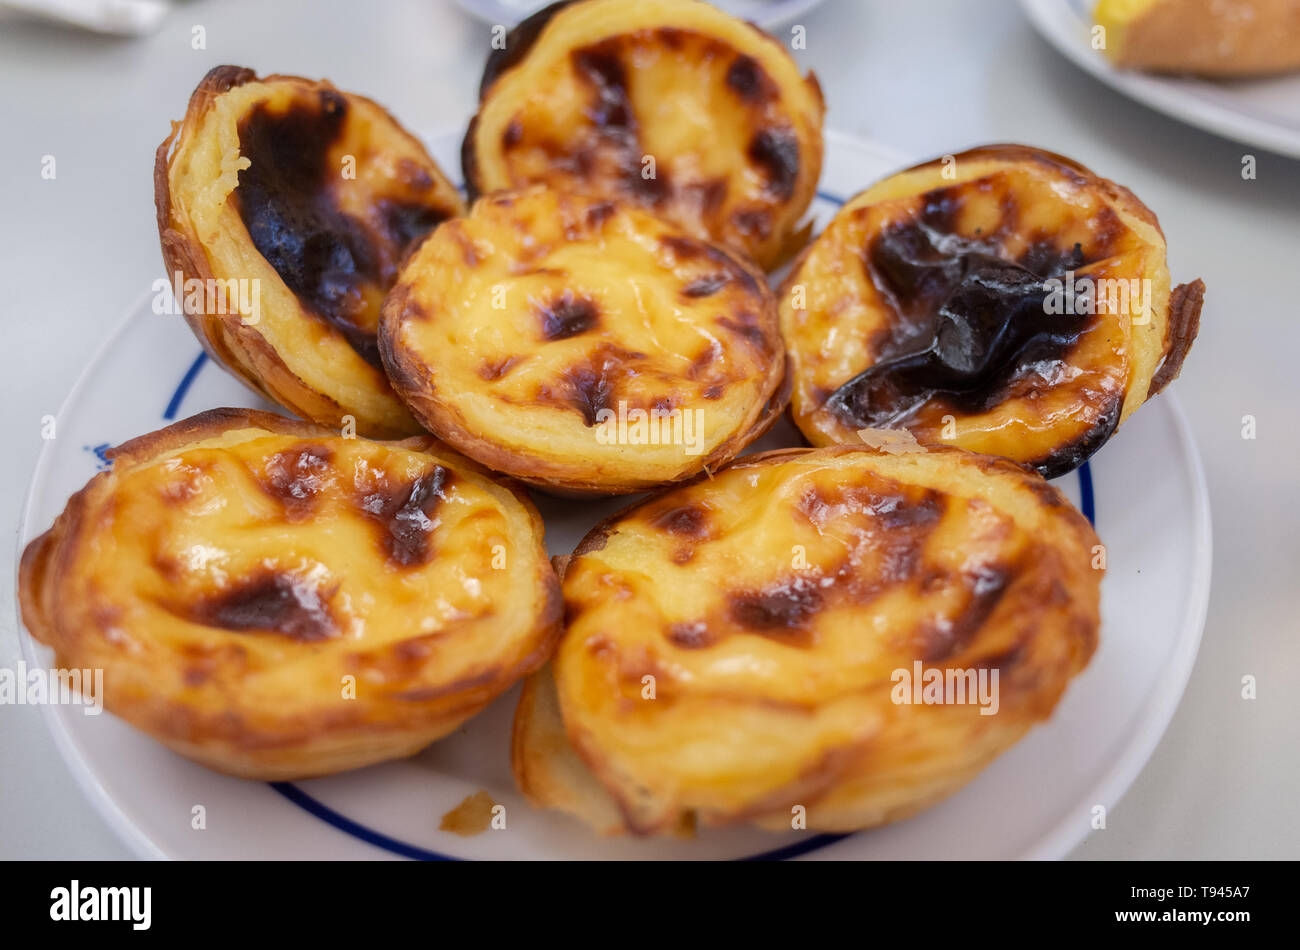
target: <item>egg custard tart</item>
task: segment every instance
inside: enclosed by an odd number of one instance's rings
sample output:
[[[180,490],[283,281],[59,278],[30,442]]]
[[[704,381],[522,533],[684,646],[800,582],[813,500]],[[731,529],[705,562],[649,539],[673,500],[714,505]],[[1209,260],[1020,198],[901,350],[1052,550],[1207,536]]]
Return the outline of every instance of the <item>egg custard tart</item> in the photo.
[[[19,568],[22,618],[34,636],[54,649],[56,667],[102,669],[105,707],[173,750],[213,769],[243,777],[277,781],[326,774],[414,753],[452,730],[545,659],[562,624],[558,582],[544,553],[541,518],[526,497],[426,436],[393,443],[341,437],[314,425],[250,410],[217,409],[128,442],[112,452],[113,466],[75,494],[49,531],[29,543]]]
[[[562,582],[568,624],[550,664],[527,681],[516,715],[512,759],[519,786],[535,804],[573,813],[604,833],[673,834],[694,826],[749,822],[773,829],[855,830],[902,818],[952,793],[1053,710],[1069,680],[1086,666],[1096,646],[1101,571],[1093,569],[1095,533],[1054,487],[1011,462],[947,447],[890,454],[862,446],[783,450],[744,457],[709,478],[664,492],[613,517],[588,534],[568,561]]]
[[[1204,287],[1200,280],[1171,289],[1164,236],[1154,214],[1130,192],[1066,158],[1024,146],[998,144],[939,159],[890,176],[849,201],[799,259],[777,295],[793,388],[791,409],[794,421],[813,445],[856,442],[860,428],[908,428],[921,442],[946,443],[1015,460],[1051,478],[1074,469],[1099,448],[1134,410],[1176,377],[1197,332]]]
[[[466,135],[462,152],[464,175],[472,195],[536,183],[633,201],[704,237],[737,247],[770,271],[808,239],[802,219],[814,195],[822,161],[823,97],[814,75],[802,76],[784,45],[764,32],[699,0],[580,0],[553,4],[522,22],[489,57],[481,84],[479,110]]]
[[[535,187],[479,198],[467,216],[446,222],[412,255],[382,310],[380,349],[394,387],[429,431],[488,467],[561,494],[608,494],[637,491],[688,477],[729,460],[767,428],[784,406],[784,353],[777,328],[775,300],[761,273],[749,262],[630,205]]]
[[[1104,29],[1106,54],[1120,67],[1171,73],[1188,73],[1217,77],[1243,77],[1300,70],[1300,0],[1098,0],[1093,13],[1096,24]]]
[[[361,434],[387,439],[417,434],[420,429],[387,384],[378,355],[376,336],[380,303],[394,281],[403,257],[439,222],[464,210],[459,194],[421,145],[378,104],[320,81],[276,75],[260,79],[249,69],[224,65],[209,72],[191,97],[186,115],[157,150],[155,168],[157,218],[168,282],[176,287],[186,319],[210,355],[256,391],[306,419],[337,429],[351,418]]]

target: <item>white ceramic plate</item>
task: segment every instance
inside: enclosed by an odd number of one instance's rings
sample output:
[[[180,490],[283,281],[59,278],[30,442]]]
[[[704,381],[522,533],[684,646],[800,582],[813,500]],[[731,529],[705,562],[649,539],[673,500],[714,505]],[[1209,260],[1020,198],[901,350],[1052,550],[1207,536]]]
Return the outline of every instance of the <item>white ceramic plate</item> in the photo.
[[[1181,121],[1243,143],[1259,146],[1295,158],[1300,158],[1300,73],[1264,78],[1214,81],[1205,79],[1152,75],[1116,69],[1102,52],[1091,49],[1092,10],[1096,0],[1021,0],[1021,4],[1036,29],[1061,53],[1100,80],[1136,100]]]
[[[186,858],[728,858],[762,856],[839,858],[1062,857],[1088,833],[1093,805],[1113,806],[1153,751],[1178,703],[1199,644],[1209,590],[1210,522],[1203,473],[1186,425],[1170,393],[1138,412],[1085,469],[1059,480],[1073,501],[1094,517],[1108,551],[1101,645],[1089,668],[1073,682],[1054,716],[948,801],[904,823],[846,837],[742,830],[706,831],[692,842],[600,839],[566,816],[532,809],[517,792],[508,767],[508,733],[516,696],[514,689],[456,733],[413,758],[324,779],[275,786],[225,777],[187,762],[109,715],[86,717],[78,706],[44,706],[58,747],[78,782],[114,829],[142,856]],[[133,309],[85,371],[58,415],[57,438],[47,443],[38,463],[21,534],[24,542],[44,529],[101,464],[102,449],[210,407],[267,406],[205,357],[181,317],[153,315],[148,297]],[[824,224],[844,198],[902,164],[892,153],[831,133],[817,215]],[[591,525],[626,501],[568,503],[539,496],[552,553],[568,553]],[[437,830],[442,815],[481,787],[507,806],[507,829],[463,839]],[[458,135],[432,138],[431,149],[445,168],[457,168]],[[797,444],[793,430],[784,422],[754,448]],[[24,635],[27,662],[49,664],[50,651]],[[193,830],[190,815],[197,804],[206,811],[206,830]]]
[[[821,4],[825,0],[709,0],[712,4],[736,16],[767,29],[786,23]],[[458,5],[476,18],[484,22],[512,27],[521,20],[548,5],[553,0],[457,0]]]

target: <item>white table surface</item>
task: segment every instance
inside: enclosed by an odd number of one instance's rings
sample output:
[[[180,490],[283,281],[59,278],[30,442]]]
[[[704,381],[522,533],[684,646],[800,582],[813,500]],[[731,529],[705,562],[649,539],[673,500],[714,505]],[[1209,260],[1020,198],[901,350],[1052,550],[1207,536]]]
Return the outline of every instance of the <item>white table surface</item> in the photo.
[[[1300,478],[1300,305],[1300,164],[1182,126],[1118,95],[1062,60],[1034,33],[1012,0],[830,0],[802,18],[808,45],[797,57],[818,73],[828,101],[827,126],[872,138],[917,159],[993,141],[1023,141],[1064,153],[1131,188],[1158,213],[1169,241],[1171,269],[1178,280],[1203,277],[1209,289],[1200,336],[1175,389],[1187,412],[1205,460],[1214,516],[1214,580],[1204,640],[1185,697],[1164,739],[1134,786],[1074,856],[1085,858],[1300,858],[1296,797],[1300,782]],[[415,130],[462,127],[470,115],[489,33],[448,0],[201,2],[179,3],[159,34],[134,41],[105,38],[0,16],[0,297],[3,314],[0,372],[3,388],[3,573],[11,577],[18,517],[38,450],[42,415],[56,412],[78,373],[125,310],[162,272],[152,204],[152,153],[207,68],[223,62],[329,79],[375,98]],[[33,707],[0,708],[0,857],[119,858],[129,853],[81,796]],[[0,667],[14,667],[19,657],[12,583],[0,584]],[[1257,153],[1258,179],[1244,182],[1239,169],[1244,154]],[[1240,681],[1248,673],[1258,681],[1258,699],[1242,700]],[[41,179],[41,156],[57,159],[57,179]],[[1258,438],[1241,438],[1242,416],[1256,417]],[[207,50],[191,49],[193,26],[205,27]],[[1159,484],[1135,484],[1134,492],[1159,492]]]

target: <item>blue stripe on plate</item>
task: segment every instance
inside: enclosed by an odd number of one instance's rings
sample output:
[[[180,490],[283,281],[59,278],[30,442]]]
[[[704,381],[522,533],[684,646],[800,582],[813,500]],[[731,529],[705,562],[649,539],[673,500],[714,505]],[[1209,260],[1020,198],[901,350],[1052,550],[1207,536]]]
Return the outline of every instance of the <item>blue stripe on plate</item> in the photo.
[[[456,861],[461,859],[425,849],[385,835],[355,821],[330,808],[309,795],[294,784],[285,782],[268,783],[271,788],[293,803],[326,823],[351,836],[374,846],[401,856],[421,861]]]
[[[1095,497],[1089,462],[1085,461],[1078,471],[1080,490],[1080,509],[1090,523],[1095,526]]]
[[[177,416],[182,401],[208,358],[206,352],[200,352],[183,376],[166,407],[163,413],[164,420],[173,421]]]

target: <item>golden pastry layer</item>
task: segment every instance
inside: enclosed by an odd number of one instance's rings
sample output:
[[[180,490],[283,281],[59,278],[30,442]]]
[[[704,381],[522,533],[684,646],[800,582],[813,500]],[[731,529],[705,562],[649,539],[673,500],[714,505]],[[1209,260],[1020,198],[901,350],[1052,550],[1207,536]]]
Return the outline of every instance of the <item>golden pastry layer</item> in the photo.
[[[1260,75],[1300,69],[1300,0],[1100,0],[1095,7],[1096,22],[1106,30],[1106,52],[1118,66],[1158,72],[1187,73],[1224,77]]]
[[[793,386],[791,415],[812,444],[854,443],[861,428],[907,428],[922,442],[945,443],[1014,460],[1053,478],[1082,464],[1137,407],[1175,378],[1197,332],[1204,285],[1198,280],[1171,290],[1162,231],[1154,214],[1129,191],[1062,157],[1026,146],[995,145],[932,161],[886,178],[849,201],[795,264],[777,297]]]
[[[784,404],[784,359],[772,293],[754,265],[643,211],[618,202],[555,192],[538,186],[521,192],[495,194],[477,200],[468,216],[445,223],[411,257],[383,308],[380,349],[394,387],[421,423],[460,451],[497,470],[557,492],[578,494],[631,492],[678,480],[731,459],[768,426]]]
[[[416,434],[420,430],[388,386],[379,360],[376,337],[379,308],[404,256],[439,222],[464,210],[460,196],[422,146],[376,103],[321,82],[277,74],[259,80],[251,70],[225,65],[209,72],[192,96],[185,117],[156,151],[155,186],[159,230],[169,279],[184,290],[186,319],[211,356],[258,392],[305,418],[336,429],[351,415],[361,434],[387,438]]]
[[[702,824],[753,822],[774,829],[795,827],[801,805],[808,830],[848,831],[902,818],[956,790],[1054,708],[1069,680],[1087,664],[1097,641],[1100,571],[1092,569],[1096,536],[1084,518],[1041,478],[1006,461],[947,447],[899,454],[843,446],[784,450],[742,458],[716,474],[634,506],[594,529],[574,552],[562,579],[568,625],[551,664],[528,680],[516,717],[512,758],[519,785],[535,804],[569,811],[605,832],[662,833]],[[945,685],[927,699],[919,691],[935,670]]]
[[[821,168],[823,101],[814,76],[802,77],[784,45],[755,27],[698,0],[582,0],[555,4],[522,22],[489,57],[480,91],[480,106],[463,143],[463,168],[472,195],[535,183],[632,201],[671,220],[698,236],[720,241],[744,251],[766,269],[773,269],[806,240],[807,229],[799,224],[814,195]]]
[[[320,427],[250,410],[218,409],[133,440],[112,452],[113,466],[73,496],[50,530],[27,545],[20,568],[21,616],[34,637],[54,648],[56,667],[104,669],[105,707],[175,751],[214,769],[249,778],[284,780],[330,773],[414,753],[452,730],[546,658],[562,623],[558,584],[544,551],[541,518],[526,498],[428,437],[385,443],[338,437]]]

